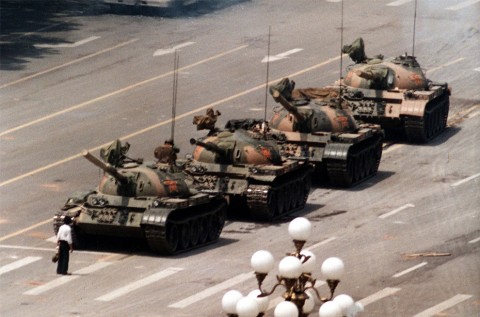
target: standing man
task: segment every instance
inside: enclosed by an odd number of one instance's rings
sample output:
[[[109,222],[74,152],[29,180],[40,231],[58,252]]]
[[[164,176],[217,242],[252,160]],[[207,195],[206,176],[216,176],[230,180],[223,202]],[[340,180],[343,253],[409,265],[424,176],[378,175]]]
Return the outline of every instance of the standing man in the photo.
[[[71,229],[70,224],[71,226],[72,221],[71,217],[65,215],[64,219],[64,223],[59,229],[57,235],[57,245],[59,248],[59,257],[57,265],[57,274],[67,275],[68,273],[69,256],[69,252],[73,252],[72,236]]]

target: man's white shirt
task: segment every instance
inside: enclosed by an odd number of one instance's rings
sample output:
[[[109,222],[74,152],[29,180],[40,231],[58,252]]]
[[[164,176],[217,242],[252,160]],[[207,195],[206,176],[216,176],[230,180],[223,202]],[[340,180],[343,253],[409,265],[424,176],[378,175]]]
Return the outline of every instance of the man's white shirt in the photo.
[[[59,228],[57,236],[57,241],[63,240],[70,244],[72,244],[72,239],[71,228],[69,225],[65,224]]]

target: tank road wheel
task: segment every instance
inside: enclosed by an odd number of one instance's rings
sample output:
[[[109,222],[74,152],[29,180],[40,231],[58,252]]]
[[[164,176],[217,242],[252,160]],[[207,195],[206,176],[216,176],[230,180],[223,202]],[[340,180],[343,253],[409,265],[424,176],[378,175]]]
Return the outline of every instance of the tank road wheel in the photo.
[[[190,227],[188,223],[187,223],[180,225],[179,246],[179,250],[183,250],[188,248],[190,242],[191,232]]]
[[[171,223],[173,224],[168,224],[166,233],[166,237],[168,248],[168,252],[172,254],[176,252],[178,247],[179,241],[179,230],[177,226],[178,225]]]
[[[207,241],[208,237],[209,229],[208,222],[206,217],[202,217],[198,219],[199,227],[199,242],[197,242],[201,245],[205,243]]]
[[[200,233],[201,227],[200,229],[200,224],[198,219],[195,219],[191,221],[190,220],[188,224],[190,228],[190,246],[192,246],[192,247],[197,245],[199,241]]]

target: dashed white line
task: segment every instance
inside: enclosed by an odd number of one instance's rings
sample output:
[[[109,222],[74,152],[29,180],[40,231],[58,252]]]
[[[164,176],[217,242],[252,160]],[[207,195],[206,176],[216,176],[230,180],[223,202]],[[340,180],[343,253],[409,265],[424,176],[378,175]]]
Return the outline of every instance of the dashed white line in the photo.
[[[24,246],[6,245],[0,245],[0,248],[9,249],[31,250],[36,251],[41,251],[54,252],[54,248],[48,248],[28,247]],[[113,255],[117,253],[106,252],[94,251],[77,250],[74,252],[79,253],[85,254],[102,255]]]
[[[473,70],[480,72],[480,67],[476,68]]]
[[[11,263],[0,267],[0,275],[12,271],[21,267],[37,261],[41,259],[41,257],[40,257],[29,256]]]
[[[430,75],[433,72],[446,67],[457,63],[465,59],[465,58],[462,57],[455,60],[448,62],[444,64],[430,69],[426,71],[426,74]]]
[[[331,237],[329,238],[324,240],[320,242],[306,248],[304,248],[304,250],[308,250],[309,251],[317,247],[328,243],[335,240],[337,238],[335,237]]]
[[[78,278],[82,275],[89,274],[101,269],[113,263],[111,262],[97,262],[97,263],[74,272],[72,275],[68,275],[62,276],[49,282],[45,284],[32,289],[24,293],[24,295],[38,295],[72,281]]]
[[[427,262],[423,262],[419,264],[403,271],[393,275],[393,278],[397,278],[409,273],[424,266],[428,264]]]
[[[456,11],[472,5],[477,3],[480,2],[480,0],[468,0],[453,6],[447,7],[446,10]]]
[[[303,50],[302,48],[297,48],[290,50],[276,55],[270,56],[265,56],[261,62],[263,63],[270,62],[278,61],[279,60],[288,58],[288,56],[294,54]]]
[[[472,295],[465,295],[459,294],[443,302],[424,311],[412,317],[429,317],[434,316],[439,313],[464,301],[472,297]]]
[[[389,288],[387,287],[382,290],[371,295],[359,301],[363,306],[366,306],[374,302],[384,298],[388,296],[390,296],[401,290],[400,288]]]
[[[472,240],[471,240],[467,243],[472,244],[480,241],[480,237],[477,238]]]
[[[240,274],[232,278],[214,286],[206,289],[192,296],[186,298],[182,300],[168,306],[168,307],[173,308],[184,308],[192,304],[202,300],[211,296],[217,293],[225,290],[235,285],[243,282],[250,278],[254,278],[254,271]]]
[[[137,281],[129,284],[123,287],[106,294],[100,297],[96,298],[97,301],[109,301],[133,291],[158,281],[159,280],[167,277],[183,270],[183,268],[171,267]]]
[[[91,37],[72,43],[68,43],[48,44],[34,44],[35,47],[42,48],[72,48],[77,47],[82,45],[100,38],[99,36],[91,36]]]
[[[457,182],[452,184],[451,186],[454,187],[458,186],[469,181],[474,179],[480,176],[480,173],[478,173],[476,174],[471,176]]]
[[[398,1],[394,1],[387,4],[387,6],[400,6],[407,3],[411,2],[413,0],[396,0]]]
[[[181,48],[189,46],[195,44],[195,42],[184,42],[186,43],[179,44],[173,47],[165,49],[159,49],[154,52],[153,56],[160,56],[173,53]]]
[[[403,210],[408,208],[412,208],[416,206],[412,204],[407,204],[405,205],[400,207],[387,213],[380,215],[379,218],[384,219],[393,215]]]

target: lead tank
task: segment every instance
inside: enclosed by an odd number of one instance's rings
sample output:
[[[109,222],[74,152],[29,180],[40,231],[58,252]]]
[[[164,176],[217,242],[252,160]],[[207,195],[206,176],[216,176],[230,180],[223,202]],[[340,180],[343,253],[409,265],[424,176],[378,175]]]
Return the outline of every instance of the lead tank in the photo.
[[[110,147],[101,150],[102,161],[87,151],[82,153],[85,158],[105,172],[96,189],[85,192],[78,192],[69,197],[61,209],[53,218],[54,231],[56,234],[66,215],[73,218],[73,230],[74,244],[81,247],[90,236],[114,236],[146,240],[151,250],[161,254],[173,254],[200,247],[218,240],[225,221],[226,201],[221,195],[200,193],[191,184],[183,172],[174,172],[175,168],[159,164],[146,164],[140,159],[131,159],[126,156],[129,146],[128,142],[124,147],[117,139]]]
[[[270,87],[270,92],[276,102],[283,106],[274,110],[274,114],[270,121],[270,128],[283,137],[277,138],[282,154],[293,159],[306,159],[315,166],[316,177],[320,180],[326,176],[331,184],[335,186],[348,187],[368,179],[377,173],[382,154],[382,143],[384,135],[380,126],[372,124],[358,124],[351,114],[346,101],[340,98],[338,88],[317,88],[295,89],[295,82],[285,78],[277,84]]]
[[[255,220],[262,221],[269,221],[297,210],[304,208],[310,189],[312,167],[301,160],[286,160],[280,154],[277,144],[268,133],[264,133],[260,128],[250,130],[240,129],[230,126],[230,129],[219,130],[213,128],[208,135],[198,140],[191,138],[191,143],[195,146],[191,160],[187,163],[186,170],[193,177],[202,192],[214,194],[223,194],[228,197],[231,210],[246,212]]]
[[[427,79],[415,57],[406,54],[390,59],[384,59],[382,54],[369,59],[365,54],[363,38],[358,38],[350,45],[343,46],[342,52],[347,53],[356,64],[347,67],[347,73],[343,81],[343,85],[347,86],[344,96],[350,103],[355,118],[364,122],[380,124],[389,135],[399,132],[404,133],[409,141],[415,143],[424,143],[434,138],[446,128],[449,109],[449,103],[450,89],[447,83],[437,83]]]

